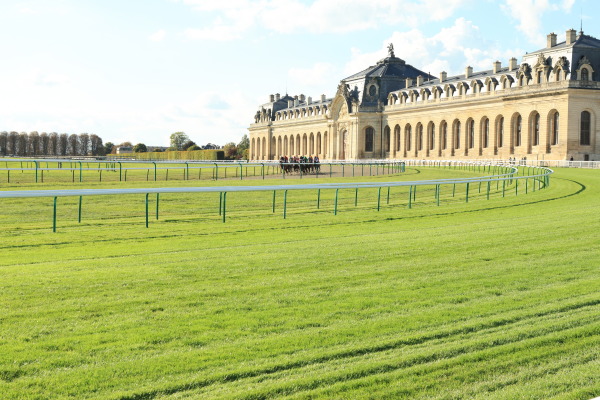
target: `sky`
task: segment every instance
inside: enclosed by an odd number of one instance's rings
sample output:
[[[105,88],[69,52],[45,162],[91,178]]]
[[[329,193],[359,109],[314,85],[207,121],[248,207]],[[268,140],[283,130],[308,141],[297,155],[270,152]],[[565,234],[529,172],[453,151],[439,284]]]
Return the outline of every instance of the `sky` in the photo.
[[[168,146],[170,133],[184,131],[196,144],[239,142],[247,130],[259,105],[268,101],[270,94],[303,94],[317,98],[322,94],[332,97],[340,80],[374,64],[386,55],[388,43],[393,43],[396,55],[415,67],[436,76],[443,70],[450,75],[463,73],[468,64],[476,70],[491,69],[492,61],[499,60],[504,66],[513,55],[520,62],[523,54],[545,47],[547,34],[554,31],[562,42],[568,28],[579,29],[582,22],[585,34],[600,38],[600,4],[595,0],[174,0],[0,0],[0,131],[78,133],[98,134],[105,142]]]

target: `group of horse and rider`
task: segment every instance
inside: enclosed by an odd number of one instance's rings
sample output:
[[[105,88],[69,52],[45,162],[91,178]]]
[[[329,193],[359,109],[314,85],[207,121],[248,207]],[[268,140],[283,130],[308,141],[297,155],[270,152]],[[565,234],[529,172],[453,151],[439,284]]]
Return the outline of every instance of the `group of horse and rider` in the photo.
[[[288,158],[287,156],[281,156],[279,161],[282,172],[287,173],[295,172],[304,174],[309,173],[319,173],[320,169],[320,161],[318,156],[313,157],[311,156],[308,157],[304,156],[292,156]]]

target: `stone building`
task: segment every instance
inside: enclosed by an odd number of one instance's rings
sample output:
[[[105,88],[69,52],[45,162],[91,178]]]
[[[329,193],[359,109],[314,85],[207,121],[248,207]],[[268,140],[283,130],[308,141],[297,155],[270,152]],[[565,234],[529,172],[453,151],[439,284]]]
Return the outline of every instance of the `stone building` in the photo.
[[[558,43],[556,33],[548,34],[546,47],[524,55],[520,64],[512,57],[505,67],[497,60],[490,70],[476,72],[470,67],[465,68],[464,74],[448,77],[445,71],[434,77],[407,64],[395,55],[391,44],[388,56],[372,66],[341,81],[333,98],[271,95],[269,102],[260,106],[250,127],[250,158],[256,160],[276,159],[285,155],[318,155],[322,160],[408,158],[431,159],[491,159],[526,158],[530,160],[600,160],[600,127],[596,122],[600,114],[600,40],[573,30],[568,30],[564,41]]]

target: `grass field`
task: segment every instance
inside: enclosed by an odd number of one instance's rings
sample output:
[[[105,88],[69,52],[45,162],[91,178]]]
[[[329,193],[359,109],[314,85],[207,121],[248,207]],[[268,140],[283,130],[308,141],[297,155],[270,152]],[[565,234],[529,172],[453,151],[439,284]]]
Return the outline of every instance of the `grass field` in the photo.
[[[142,198],[134,196],[86,198],[82,223],[77,224],[77,199],[59,199],[59,232],[52,234],[50,199],[4,199],[0,214],[0,399],[192,399],[199,398],[254,399],[283,398],[390,399],[588,399],[600,395],[600,211],[600,175],[598,171],[566,169],[554,173],[549,189],[504,197],[495,189],[489,200],[476,189],[467,205],[462,192],[443,187],[441,206],[435,204],[432,188],[419,191],[412,209],[407,209],[406,189],[392,189],[389,202],[376,212],[376,190],[361,190],[358,206],[354,207],[354,191],[343,192],[338,216],[332,214],[332,192],[323,193],[321,208],[316,209],[314,190],[289,193],[288,219],[281,218],[281,194],[276,199],[276,212],[272,213],[272,193],[229,193],[227,224],[220,221],[216,195],[162,196],[160,218],[144,229]],[[406,174],[390,177],[353,178],[357,181],[468,176],[469,172],[408,167]],[[128,182],[129,187],[147,187],[161,183]],[[123,183],[97,183],[85,187],[114,187]],[[301,182],[288,179],[267,184]],[[60,187],[82,187],[64,182]],[[187,180],[176,185],[194,185]]]

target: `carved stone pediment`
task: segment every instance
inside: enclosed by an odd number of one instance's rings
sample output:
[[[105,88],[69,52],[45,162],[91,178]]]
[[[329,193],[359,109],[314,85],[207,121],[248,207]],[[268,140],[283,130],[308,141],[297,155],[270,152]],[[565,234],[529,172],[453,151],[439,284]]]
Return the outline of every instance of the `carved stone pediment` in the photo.
[[[591,62],[585,55],[580,58],[578,65],[580,67],[587,64],[587,65],[591,65]]]
[[[537,62],[534,68],[542,68],[548,66],[548,62],[546,57],[545,57],[543,53],[540,53],[538,56]]]
[[[561,69],[565,72],[570,72],[570,64],[568,59],[564,56],[561,56],[557,61],[555,65],[555,70],[557,69]]]
[[[527,77],[531,77],[531,69],[530,65],[526,63],[522,63],[519,69],[518,74],[519,75],[523,74],[524,75]]]

